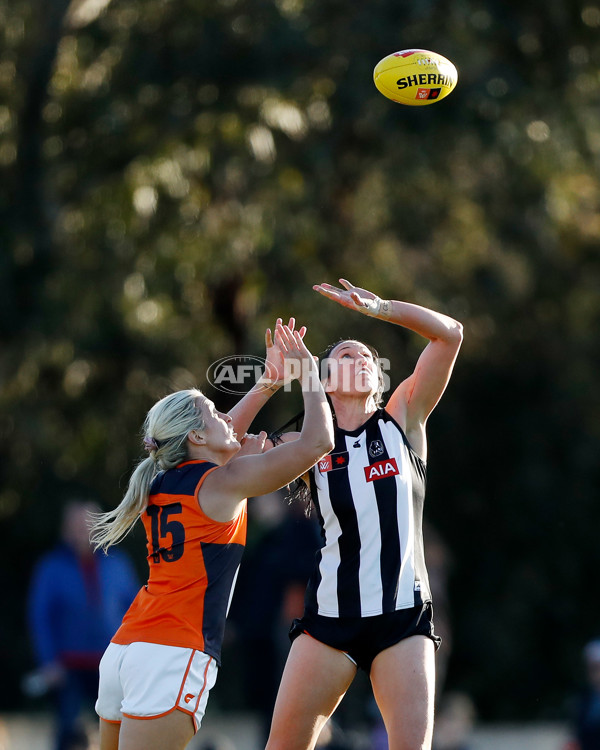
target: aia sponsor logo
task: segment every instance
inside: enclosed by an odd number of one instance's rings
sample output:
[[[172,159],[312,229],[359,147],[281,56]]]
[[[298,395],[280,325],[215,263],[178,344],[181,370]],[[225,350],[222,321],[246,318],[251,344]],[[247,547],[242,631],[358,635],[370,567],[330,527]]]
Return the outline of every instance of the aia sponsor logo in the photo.
[[[330,454],[326,456],[318,462],[318,469],[321,474],[334,470],[344,468],[348,466],[349,456],[348,450],[347,451],[334,454]]]
[[[399,474],[399,471],[395,457],[391,457],[370,465],[364,468],[365,476],[368,483],[386,477]]]

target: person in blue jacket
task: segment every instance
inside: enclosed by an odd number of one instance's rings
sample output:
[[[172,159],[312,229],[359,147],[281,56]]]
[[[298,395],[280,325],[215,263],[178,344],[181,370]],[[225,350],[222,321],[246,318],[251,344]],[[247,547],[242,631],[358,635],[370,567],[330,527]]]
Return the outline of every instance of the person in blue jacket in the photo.
[[[100,507],[91,501],[75,500],[68,503],[64,509],[61,526],[61,539],[58,545],[39,560],[34,569],[28,596],[28,617],[30,633],[39,668],[36,673],[38,693],[51,692],[55,700],[56,716],[55,750],[71,750],[88,747],[88,740],[80,720],[82,709],[88,705],[92,707],[97,695],[99,662],[104,651],[139,589],[139,583],[129,559],[121,552],[111,550],[110,555],[93,552],[89,539],[89,514],[99,512]]]

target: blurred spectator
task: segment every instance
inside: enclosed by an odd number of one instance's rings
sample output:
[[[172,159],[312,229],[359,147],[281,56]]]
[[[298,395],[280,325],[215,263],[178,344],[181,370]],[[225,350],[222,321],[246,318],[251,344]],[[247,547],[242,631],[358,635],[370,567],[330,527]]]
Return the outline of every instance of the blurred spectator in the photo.
[[[434,609],[436,634],[442,638],[442,645],[436,653],[436,703],[442,698],[446,679],[448,661],[452,651],[452,635],[450,619],[450,608],[448,588],[448,580],[452,567],[452,556],[449,548],[439,531],[430,523],[425,520],[423,525],[424,549],[430,588]]]
[[[471,746],[470,741],[475,719],[475,711],[473,703],[470,697],[462,693],[452,692],[444,695],[439,704],[434,732],[433,750],[470,750]]]
[[[128,559],[119,551],[107,555],[93,552],[89,542],[88,514],[101,510],[94,502],[71,501],[64,509],[61,526],[61,540],[55,548],[41,558],[35,567],[28,596],[28,617],[30,632],[39,666],[36,672],[27,676],[23,683],[23,691],[33,696],[50,692],[55,701],[56,719],[55,750],[80,750],[88,747],[88,740],[80,718],[81,710],[88,705],[91,709],[97,696],[99,662],[103,652],[120,624],[122,617],[138,591],[139,585]]]
[[[188,750],[192,750],[193,747],[196,750],[236,750],[234,743],[229,738],[222,736],[214,736],[207,739],[201,739],[197,745],[194,739],[188,747]]]
[[[587,643],[583,651],[583,657],[586,674],[586,685],[577,700],[573,724],[574,728],[575,740],[568,745],[569,750],[600,750],[600,638]]]
[[[333,718],[330,718],[322,729],[316,744],[316,750],[372,750],[370,742],[367,736],[355,730],[348,730],[344,731]]]

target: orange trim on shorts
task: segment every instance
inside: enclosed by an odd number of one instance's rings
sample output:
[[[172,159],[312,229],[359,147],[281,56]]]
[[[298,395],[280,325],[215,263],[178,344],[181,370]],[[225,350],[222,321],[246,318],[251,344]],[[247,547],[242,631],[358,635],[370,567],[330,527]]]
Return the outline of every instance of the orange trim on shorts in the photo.
[[[105,722],[109,724],[121,724],[122,722],[122,720],[110,720],[100,716],[100,720]]]
[[[174,707],[162,713],[156,715],[148,716],[135,716],[123,713],[124,717],[137,720],[151,720],[160,718],[166,716],[179,708],[175,705]]]
[[[201,698],[206,687],[208,670],[213,660],[213,657],[210,657],[206,665],[204,672],[204,680],[203,685],[199,693],[193,715],[194,724],[196,724],[195,714],[198,709]],[[197,727],[196,729],[196,730],[200,727]]]
[[[175,704],[172,708],[162,713],[150,716],[135,716],[123,713],[124,717],[137,720],[151,720],[161,718],[177,710],[191,717],[194,728],[194,733],[197,733],[199,726],[196,719],[196,713],[198,709],[200,701],[207,684],[208,669],[214,658],[210,656],[204,671],[204,680],[194,710],[188,709],[178,705],[181,698],[182,692],[194,658],[198,650],[194,649],[188,663]],[[102,719],[111,723],[121,724],[121,721],[113,721]]]
[[[182,681],[179,692],[176,699],[175,703],[175,707],[177,707],[182,695],[183,689],[193,661],[196,651],[197,650],[193,649],[186,668]]]

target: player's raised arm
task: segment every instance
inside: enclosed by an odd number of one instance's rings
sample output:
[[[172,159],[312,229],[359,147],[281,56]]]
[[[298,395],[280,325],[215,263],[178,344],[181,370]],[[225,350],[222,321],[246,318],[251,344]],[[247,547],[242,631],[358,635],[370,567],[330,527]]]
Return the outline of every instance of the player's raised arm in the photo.
[[[305,412],[303,426],[298,439],[290,443],[279,445],[273,449],[256,455],[236,456],[206,477],[199,494],[199,500],[202,507],[211,518],[222,521],[233,519],[243,498],[269,493],[284,486],[304,473],[333,448],[333,421],[323,388],[319,380],[318,366],[305,345],[299,332],[278,324],[275,335],[290,377],[298,380],[302,389]]]
[[[383,300],[370,291],[354,286],[347,280],[340,278],[341,289],[328,284],[317,285],[313,288],[324,296],[351,310],[409,329],[428,339],[429,343],[422,353],[412,374],[401,383],[389,399],[386,409],[411,435],[413,446],[424,457],[425,447],[423,430],[428,417],[438,403],[448,384],[463,338],[462,324],[450,317],[421,306],[397,300]]]
[[[243,396],[240,400],[229,412],[236,434],[242,436],[247,432],[259,411],[267,402],[285,383],[285,361],[277,341],[273,339],[271,329],[268,328],[265,333],[265,345],[266,349],[265,370],[251,390]],[[288,327],[292,333],[295,329],[295,320],[292,316],[288,323]],[[303,338],[306,332],[306,326],[301,326],[298,330],[299,335]],[[278,318],[275,326],[282,324],[282,319]]]

